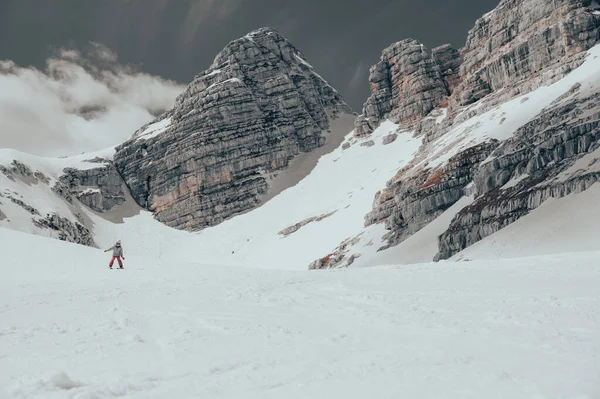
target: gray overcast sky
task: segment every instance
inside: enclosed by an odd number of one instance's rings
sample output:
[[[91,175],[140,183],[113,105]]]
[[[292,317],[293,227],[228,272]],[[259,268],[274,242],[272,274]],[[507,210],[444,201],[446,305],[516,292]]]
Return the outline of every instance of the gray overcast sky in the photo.
[[[417,39],[429,47],[447,43],[462,48],[467,34],[477,18],[497,5],[497,0],[222,0],[0,0],[0,59],[10,59],[21,65],[43,66],[46,58],[57,48],[72,47],[81,49],[90,41],[102,43],[117,53],[121,62],[135,65],[142,71],[186,83],[197,73],[207,68],[217,53],[230,41],[260,27],[269,26],[278,30],[302,51],[319,73],[341,93],[358,113],[368,95],[368,68],[377,61],[383,48],[396,41],[410,37]]]

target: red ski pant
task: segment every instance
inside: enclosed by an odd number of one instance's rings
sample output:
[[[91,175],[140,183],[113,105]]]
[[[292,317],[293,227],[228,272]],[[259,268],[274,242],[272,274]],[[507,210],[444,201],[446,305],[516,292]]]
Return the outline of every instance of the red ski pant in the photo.
[[[113,256],[109,264],[110,267],[112,267],[115,260],[116,259],[120,267],[124,266],[123,265],[120,257],[118,256]]]

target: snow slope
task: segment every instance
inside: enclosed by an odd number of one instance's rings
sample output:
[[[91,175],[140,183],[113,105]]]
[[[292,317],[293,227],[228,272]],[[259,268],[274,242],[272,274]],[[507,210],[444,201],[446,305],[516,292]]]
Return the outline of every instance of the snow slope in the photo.
[[[600,391],[599,339],[600,283],[600,252],[498,261],[448,262],[399,267],[395,266],[318,272],[250,269],[177,262],[160,264],[153,258],[134,257],[126,259],[126,270],[109,270],[103,265],[107,257],[97,250],[0,228],[0,242],[11,242],[12,251],[5,251],[0,289],[0,398],[75,398],[304,398],[309,397],[372,398],[569,398],[594,399]]]
[[[154,254],[157,258],[176,259],[195,262],[199,259],[216,264],[242,265],[252,267],[306,269],[309,263],[363,227],[364,215],[370,210],[375,192],[385,185],[386,180],[413,158],[422,140],[414,138],[412,132],[400,132],[397,140],[387,145],[382,144],[383,137],[397,131],[397,125],[385,121],[369,139],[354,139],[351,131],[345,141],[352,144],[348,149],[339,148],[321,158],[312,173],[290,189],[284,191],[259,208],[195,235],[171,229],[154,220],[149,213],[129,203],[133,211],[118,224],[113,223],[108,215],[98,214],[82,206],[76,210],[50,189],[65,167],[87,168],[101,165],[84,161],[94,156],[61,159],[41,158],[11,151],[0,153],[0,165],[10,166],[13,159],[17,159],[35,171],[39,171],[51,179],[50,184],[32,184],[18,180],[12,181],[0,173],[0,183],[24,198],[25,202],[44,213],[53,211],[76,222],[75,213],[84,214],[98,244],[104,247],[119,239],[123,240],[124,247],[133,254]],[[40,235],[49,235],[48,231],[38,228],[31,223],[32,215],[21,207],[0,199],[0,209],[8,216],[0,222],[0,226]],[[331,214],[323,219],[306,225],[287,237],[278,233],[284,229],[306,219]]]
[[[129,202],[116,211],[105,214],[99,214],[76,202],[72,205],[52,191],[52,187],[62,174],[63,168],[72,167],[80,170],[101,167],[106,163],[100,162],[88,162],[97,157],[111,159],[115,149],[110,148],[102,151],[63,158],[50,158],[31,155],[8,149],[0,149],[0,165],[10,169],[13,160],[17,160],[28,167],[33,172],[41,172],[48,180],[48,184],[40,180],[17,177],[13,180],[0,172],[0,227],[47,237],[57,237],[57,231],[37,227],[32,222],[33,218],[39,219],[51,212],[75,222],[81,221],[74,215],[79,214],[93,233],[95,242],[102,248],[110,247],[117,239],[122,239],[128,253],[134,256],[153,256],[157,259],[163,258],[164,248],[171,248],[183,236],[188,236],[188,233],[172,229],[156,221],[150,213],[139,208],[129,196]],[[27,209],[10,200],[10,196],[37,210],[39,215],[30,213]]]
[[[397,126],[389,121],[383,123],[369,139],[353,139],[351,132],[346,139],[355,144],[344,150],[339,148],[321,158],[313,171],[295,186],[284,191],[259,208],[191,236],[181,250],[185,260],[192,261],[199,258],[211,263],[276,268],[306,269],[309,263],[321,256],[350,236],[354,235],[362,229],[365,215],[371,208],[374,195],[397,170],[405,165],[415,154],[422,140],[413,137],[412,132],[400,132],[397,140],[387,146],[382,144],[383,137],[397,130]],[[287,237],[278,233],[285,229],[309,218],[329,215],[323,219],[307,224]],[[371,139],[375,144],[370,147],[359,145]]]

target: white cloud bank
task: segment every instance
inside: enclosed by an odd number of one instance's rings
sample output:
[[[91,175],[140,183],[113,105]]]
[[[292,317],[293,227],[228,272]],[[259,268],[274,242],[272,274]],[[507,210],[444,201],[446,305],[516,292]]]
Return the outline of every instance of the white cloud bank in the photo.
[[[45,70],[21,67],[10,61],[0,61],[0,148],[13,148],[38,155],[61,156],[106,148],[117,144],[130,137],[140,127],[154,118],[158,114],[172,107],[176,97],[184,90],[184,86],[172,81],[143,73],[119,64],[116,55],[104,46],[93,43],[92,50],[84,54],[71,50],[62,50],[48,60]]]

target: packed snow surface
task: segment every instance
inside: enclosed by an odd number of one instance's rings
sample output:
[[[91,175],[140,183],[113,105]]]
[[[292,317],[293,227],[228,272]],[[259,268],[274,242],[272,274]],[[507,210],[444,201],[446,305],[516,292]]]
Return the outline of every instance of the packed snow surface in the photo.
[[[126,270],[108,270],[108,256],[97,250],[0,228],[0,242],[11,242],[11,250],[3,251],[3,277],[0,281],[0,385],[6,398],[262,398],[324,397],[375,398],[595,398],[598,392],[600,311],[600,252],[593,252],[496,261],[457,262],[312,272],[239,268],[143,258],[128,258],[125,246]]]

